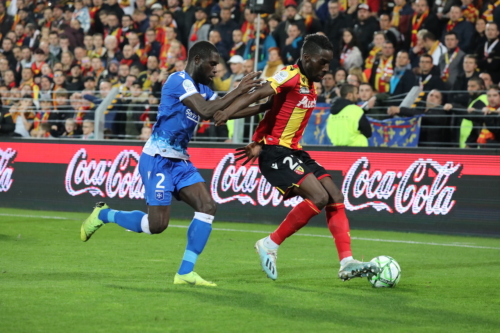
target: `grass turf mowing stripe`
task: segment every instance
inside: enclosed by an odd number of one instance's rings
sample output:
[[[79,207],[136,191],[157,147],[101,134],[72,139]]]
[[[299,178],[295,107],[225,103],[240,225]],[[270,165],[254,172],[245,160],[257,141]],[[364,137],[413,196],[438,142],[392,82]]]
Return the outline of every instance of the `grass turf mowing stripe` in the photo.
[[[356,240],[377,242],[396,243],[408,244],[423,245],[437,246],[456,247],[464,248],[483,249],[500,250],[498,247],[476,246],[476,245],[441,243],[428,242],[410,241],[401,240],[379,239],[359,237],[351,237],[351,239]],[[80,220],[78,219],[70,218],[58,216],[40,216],[34,215],[12,214],[0,213],[0,216],[31,218],[53,219],[66,220]],[[269,231],[253,230],[227,229],[229,228],[213,228],[213,230],[220,231],[236,232],[269,234]],[[304,234],[298,233],[294,235],[308,237],[331,238],[331,235]],[[188,226],[180,225],[175,225],[171,224],[170,227],[179,228],[188,228]]]

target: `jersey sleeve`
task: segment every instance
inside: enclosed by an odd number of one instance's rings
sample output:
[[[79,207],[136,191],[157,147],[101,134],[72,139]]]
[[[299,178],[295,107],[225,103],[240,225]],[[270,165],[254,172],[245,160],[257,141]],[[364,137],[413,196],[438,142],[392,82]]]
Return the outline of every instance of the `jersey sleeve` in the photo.
[[[205,99],[206,101],[210,101],[215,100],[218,96],[218,94],[210,89],[208,86],[204,86],[204,84],[202,90],[202,95]]]
[[[178,99],[180,102],[184,99],[197,93],[199,93],[194,83],[190,78],[184,77],[180,75],[171,75],[165,83],[163,88],[162,95],[165,94],[169,96],[174,99]]]
[[[269,81],[271,86],[275,92],[277,94],[283,91],[289,90],[295,86],[297,77],[298,76],[300,77],[299,73],[295,70],[290,70],[288,66],[277,73],[272,77],[270,77],[266,80]]]

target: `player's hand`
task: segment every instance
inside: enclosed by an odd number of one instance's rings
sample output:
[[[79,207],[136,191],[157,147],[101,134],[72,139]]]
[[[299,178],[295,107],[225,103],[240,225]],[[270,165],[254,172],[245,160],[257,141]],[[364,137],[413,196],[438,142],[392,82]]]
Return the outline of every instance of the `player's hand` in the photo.
[[[239,94],[244,94],[251,90],[252,89],[259,87],[262,85],[260,81],[254,79],[260,76],[261,72],[259,71],[257,72],[252,72],[248,74],[242,79],[240,83],[236,89],[237,90]]]
[[[216,126],[220,126],[225,125],[228,120],[228,117],[226,113],[222,111],[217,111],[214,115],[213,117],[215,125]]]
[[[241,165],[245,165],[249,162],[253,163],[257,159],[261,152],[262,148],[262,144],[254,142],[252,142],[245,147],[241,147],[236,149],[235,157],[236,156],[237,156],[236,161],[238,161],[242,160],[246,158],[246,160]]]

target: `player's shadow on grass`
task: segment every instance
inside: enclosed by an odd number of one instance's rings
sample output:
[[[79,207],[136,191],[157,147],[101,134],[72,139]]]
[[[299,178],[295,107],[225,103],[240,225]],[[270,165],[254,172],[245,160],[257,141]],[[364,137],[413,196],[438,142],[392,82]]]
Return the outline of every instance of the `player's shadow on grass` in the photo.
[[[15,241],[18,239],[14,236],[6,235],[2,234],[0,234],[0,241]]]

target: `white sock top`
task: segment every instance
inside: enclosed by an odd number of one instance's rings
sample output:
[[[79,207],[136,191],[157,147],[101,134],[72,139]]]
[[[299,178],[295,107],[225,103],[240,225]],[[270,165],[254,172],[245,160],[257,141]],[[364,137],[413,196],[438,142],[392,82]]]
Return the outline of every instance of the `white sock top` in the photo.
[[[213,220],[214,220],[214,216],[207,214],[199,212],[195,212],[194,218],[207,223],[212,224]]]
[[[141,228],[143,232],[144,233],[151,234],[149,227],[149,223],[148,216],[147,214],[143,216],[141,220]]]

